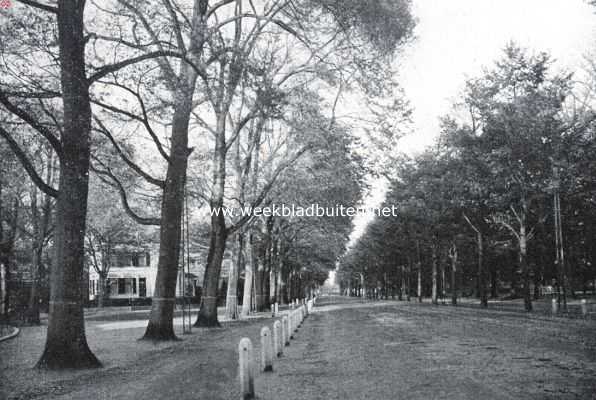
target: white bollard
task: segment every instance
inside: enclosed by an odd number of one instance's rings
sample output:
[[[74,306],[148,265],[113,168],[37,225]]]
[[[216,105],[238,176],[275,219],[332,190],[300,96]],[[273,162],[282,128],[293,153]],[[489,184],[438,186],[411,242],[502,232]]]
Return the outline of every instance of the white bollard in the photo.
[[[274,311],[275,315],[278,315],[279,311],[279,304],[276,302],[274,305]]]
[[[553,298],[551,301],[552,309],[552,314],[555,315],[557,314],[558,310],[558,308],[557,299]]]
[[[283,353],[283,344],[284,346],[283,337],[283,331],[281,326],[281,322],[278,320],[274,322],[273,327],[273,335],[274,353],[277,357],[281,357]]]
[[[581,312],[584,317],[588,316],[587,315],[587,303],[586,299],[582,299],[581,302]]]
[[[242,398],[243,400],[254,399],[255,397],[254,382],[253,357],[253,348],[250,339],[246,338],[242,338],[239,343],[239,375]]]
[[[285,346],[289,346],[290,342],[290,325],[289,327],[290,322],[288,316],[283,316],[282,321],[283,334],[284,344]]]
[[[273,372],[273,352],[271,336],[271,332],[269,328],[265,326],[261,330],[260,334],[261,338],[261,364],[263,372]]]

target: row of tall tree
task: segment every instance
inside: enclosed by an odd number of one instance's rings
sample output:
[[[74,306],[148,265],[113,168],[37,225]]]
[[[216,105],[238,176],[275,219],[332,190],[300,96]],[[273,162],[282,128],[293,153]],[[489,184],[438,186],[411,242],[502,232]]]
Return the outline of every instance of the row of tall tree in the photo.
[[[257,206],[277,200],[329,200],[339,190],[337,184],[316,192],[312,180],[346,179],[352,202],[359,179],[350,152],[349,132],[335,119],[335,108],[343,92],[356,89],[369,98],[392,96],[383,79],[389,75],[392,56],[411,34],[413,23],[409,2],[310,1],[176,0],[89,2],[83,0],[20,1],[4,13],[8,22],[2,26],[0,99],[1,111],[0,135],[43,196],[41,202],[54,210],[50,233],[41,223],[38,235],[51,250],[49,321],[46,345],[38,366],[45,368],[99,367],[100,363],[86,344],[82,292],[86,240],[102,238],[97,224],[87,230],[87,211],[90,175],[119,194],[123,210],[138,224],[158,226],[160,247],[156,285],[145,339],[172,340],[175,291],[181,251],[181,227],[185,198],[194,198],[194,207]],[[257,309],[262,303],[266,272],[275,259],[285,272],[287,283],[321,280],[321,265],[327,268],[347,234],[345,220],[334,228],[303,220],[256,220],[248,216],[226,220],[224,213],[212,213],[210,222],[209,245],[201,308],[196,324],[200,326],[218,326],[216,295],[226,243],[232,238],[239,242],[238,265],[254,276]],[[14,243],[16,229],[1,233],[3,243]],[[34,150],[41,144],[47,161],[36,162]],[[312,241],[323,236],[334,241],[327,249]],[[340,163],[318,171],[329,161]],[[290,175],[300,180],[301,186],[288,180]],[[320,247],[319,251],[308,250],[309,245]],[[7,170],[7,176],[14,178],[14,170]],[[324,97],[330,90],[338,95]],[[2,269],[10,268],[8,258]]]
[[[343,289],[353,295],[417,296],[430,295],[434,304],[449,294],[454,305],[462,294],[478,296],[482,305],[487,306],[488,297],[506,296],[523,298],[526,310],[532,310],[532,303],[540,294],[540,288],[552,286],[560,303],[566,308],[566,298],[580,290],[594,290],[596,283],[594,237],[595,165],[593,161],[596,145],[592,71],[574,78],[572,74],[559,71],[547,54],[531,52],[512,43],[505,48],[502,58],[478,77],[468,80],[461,98],[454,106],[452,113],[443,118],[439,138],[435,146],[414,157],[396,157],[392,169],[386,174],[392,179],[384,206],[397,206],[400,215],[393,218],[377,217],[343,259],[339,273]]]

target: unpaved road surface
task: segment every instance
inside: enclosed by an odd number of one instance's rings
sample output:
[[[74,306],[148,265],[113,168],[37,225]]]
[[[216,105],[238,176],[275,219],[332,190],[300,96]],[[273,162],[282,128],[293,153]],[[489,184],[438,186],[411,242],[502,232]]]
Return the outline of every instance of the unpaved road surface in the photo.
[[[596,321],[530,316],[520,313],[391,301],[370,303],[344,298],[321,298],[314,313],[308,317],[281,358],[275,360],[273,373],[258,373],[255,384],[258,399],[596,399]],[[17,340],[0,344],[0,372],[6,397],[13,399],[188,399],[239,399],[237,376],[237,345],[241,337],[251,337],[258,355],[260,327],[273,322],[269,317],[243,322],[226,324],[220,329],[196,329],[182,341],[158,345],[135,341],[144,331],[134,323],[123,323],[116,328],[99,322],[89,323],[87,329],[91,346],[105,366],[102,370],[52,373],[32,371],[31,367],[43,347],[43,328],[26,329]]]
[[[401,302],[385,304],[338,304],[320,307],[316,314],[311,315],[284,356],[277,364],[273,374],[259,376],[256,387],[261,399],[528,399],[596,399],[596,324],[591,321],[529,317],[524,314]]]

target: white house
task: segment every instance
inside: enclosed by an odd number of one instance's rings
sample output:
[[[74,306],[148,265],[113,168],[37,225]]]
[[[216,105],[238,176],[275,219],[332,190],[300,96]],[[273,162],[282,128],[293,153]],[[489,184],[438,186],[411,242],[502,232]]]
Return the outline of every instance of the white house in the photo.
[[[105,299],[131,299],[152,297],[156,279],[159,250],[159,244],[152,244],[145,247],[140,246],[120,245],[115,248],[107,278],[108,294]],[[180,269],[176,292],[178,296],[182,296],[184,286],[188,297],[197,295],[198,288],[202,286],[205,268],[206,256],[203,252],[192,252],[184,260],[184,279],[186,283],[182,286],[182,258],[180,262]],[[95,268],[89,268],[89,300],[95,300],[99,290],[99,276]],[[231,262],[230,254],[226,252],[222,266],[221,282],[227,280],[227,276]],[[189,261],[190,269],[185,265]]]

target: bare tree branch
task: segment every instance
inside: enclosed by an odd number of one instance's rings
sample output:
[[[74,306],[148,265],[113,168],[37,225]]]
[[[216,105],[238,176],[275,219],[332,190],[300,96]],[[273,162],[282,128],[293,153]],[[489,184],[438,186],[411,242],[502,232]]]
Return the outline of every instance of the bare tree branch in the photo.
[[[56,14],[58,14],[58,8],[53,6],[47,5],[36,1],[28,0],[16,0],[21,3],[37,9]]]
[[[9,146],[16,156],[36,186],[46,194],[57,199],[59,192],[50,186],[40,177],[35,168],[25,153],[7,130],[1,127],[0,128],[0,134],[7,142]]]
[[[62,157],[62,146],[59,139],[46,127],[40,123],[31,115],[28,112],[12,103],[1,90],[0,93],[0,102],[5,106],[7,110],[21,119],[43,136],[49,143],[61,159]]]
[[[148,173],[144,171],[141,167],[131,160],[124,152],[111,133],[97,117],[93,117],[99,127],[98,131],[101,133],[110,141],[122,160],[134,171],[148,182],[152,184],[161,188],[164,188],[165,182],[152,176]]]
[[[111,73],[115,72],[121,69],[139,62],[152,59],[164,57],[168,57],[185,58],[180,52],[175,51],[163,50],[156,51],[147,53],[125,60],[113,64],[109,64],[97,69],[95,73],[91,75],[88,79],[88,83],[91,84],[100,79]]]
[[[134,96],[137,100],[140,106],[143,117],[141,118],[132,113],[125,112],[127,116],[136,120],[142,123],[151,137],[157,148],[160,154],[169,164],[170,158],[163,146],[157,135],[151,126],[145,104],[141,96],[138,91],[134,91],[124,85],[114,82],[106,82],[106,84],[112,85],[120,88],[128,92]],[[116,112],[124,113],[124,110],[117,109],[114,107],[110,109],[113,111],[120,110]],[[105,108],[105,105],[98,102],[95,103]]]
[[[120,195],[122,205],[125,211],[133,220],[142,225],[154,225],[159,226],[161,222],[159,218],[142,217],[135,213],[130,206],[125,189],[122,184],[110,170],[104,166],[105,169],[98,169],[92,164],[90,164],[90,169],[105,183],[117,189]]]

